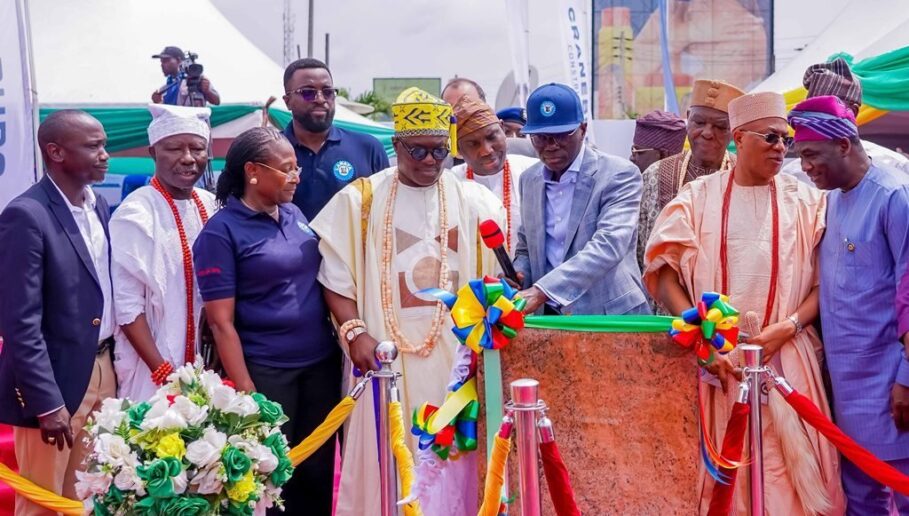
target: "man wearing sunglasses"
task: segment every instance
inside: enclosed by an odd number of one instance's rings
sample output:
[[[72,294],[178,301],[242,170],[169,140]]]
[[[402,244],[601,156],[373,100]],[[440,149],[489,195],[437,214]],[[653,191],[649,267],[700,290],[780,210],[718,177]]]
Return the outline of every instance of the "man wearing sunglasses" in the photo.
[[[835,420],[844,432],[881,459],[905,474],[909,474],[909,359],[904,346],[909,340],[909,277],[905,275],[909,259],[909,177],[871,159],[859,138],[853,111],[836,96],[819,96],[810,98],[796,105],[789,115],[789,121],[795,131],[795,147],[803,170],[819,189],[827,190],[826,230],[819,248],[820,289],[820,308],[827,368],[830,374]],[[850,514],[895,514],[909,514],[909,496],[893,492],[868,476],[845,458],[842,463],[842,478]]]
[[[824,412],[829,414],[819,361],[820,339],[811,324],[818,316],[816,254],[824,226],[825,201],[821,192],[779,172],[790,142],[784,97],[774,92],[746,94],[729,102],[729,120],[738,156],[734,169],[715,173],[686,184],[658,217],[645,254],[644,282],[653,298],[674,316],[689,308],[706,292],[722,292],[741,313],[754,312],[761,323],[760,331],[744,341],[763,347],[765,359]],[[765,424],[763,434],[767,514],[843,514],[843,495],[839,480],[837,450],[813,428],[800,426],[783,398],[771,393],[768,406],[762,406]],[[737,352],[703,361],[699,385],[707,420],[704,430],[713,442],[721,442],[734,400]],[[712,477],[702,470],[701,510],[706,512],[716,485]],[[738,485],[734,502],[736,512],[747,513],[747,490]]]
[[[542,161],[529,169],[520,178],[521,219],[514,265],[524,289],[521,294],[527,302],[526,313],[542,310],[546,312],[569,314],[642,314],[650,313],[642,286],[634,251],[641,191],[641,173],[630,161],[604,154],[584,142],[587,126],[579,95],[565,84],[552,83],[536,88],[527,101],[527,124],[524,128]]]
[[[392,369],[403,373],[402,400],[404,413],[410,414],[424,402],[438,406],[445,400],[446,388],[459,349],[467,350],[448,329],[448,313],[432,295],[421,292],[430,288],[454,292],[471,279],[499,273],[493,252],[480,244],[479,223],[491,218],[504,228],[504,210],[500,201],[486,188],[474,182],[462,182],[442,167],[454,137],[451,106],[415,87],[403,91],[392,108],[395,130],[394,143],[398,158],[397,166],[355,181],[333,198],[310,225],[319,236],[323,259],[319,276],[328,306],[339,326],[341,344],[355,368],[362,372],[377,369],[374,352],[378,341],[393,341],[399,350]],[[373,514],[379,495],[378,470],[375,466],[376,430],[372,389],[367,389],[351,416],[347,430],[337,509],[337,516]],[[467,458],[449,466],[448,472],[467,467],[462,478],[475,480],[469,466],[476,463]],[[439,514],[439,508],[426,508],[428,514]],[[408,440],[416,457],[415,440]],[[470,492],[458,486],[452,492]]]
[[[389,166],[388,156],[382,144],[373,136],[340,128],[333,124],[338,90],[334,87],[332,75],[326,64],[314,58],[304,58],[287,65],[284,75],[285,94],[282,98],[294,117],[284,130],[284,134],[293,145],[302,174],[293,200],[310,222],[335,194],[356,178],[369,176]]]

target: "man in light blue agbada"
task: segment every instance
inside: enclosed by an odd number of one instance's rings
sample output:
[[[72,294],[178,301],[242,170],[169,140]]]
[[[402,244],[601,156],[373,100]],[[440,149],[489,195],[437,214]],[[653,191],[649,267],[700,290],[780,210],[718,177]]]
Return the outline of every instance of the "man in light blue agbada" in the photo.
[[[817,187],[828,191],[827,229],[820,246],[820,306],[825,352],[833,393],[833,406],[836,422],[844,432],[875,455],[904,473],[909,475],[909,361],[900,340],[896,309],[897,285],[909,259],[909,178],[872,162],[861,145],[852,111],[837,97],[823,96],[809,99],[797,105],[789,115],[789,122],[795,130],[795,148],[801,159],[802,168]],[[890,514],[894,505],[900,515],[909,515],[909,497],[895,493],[873,480],[844,458],[841,466],[848,515]]]
[[[537,88],[527,100],[527,124],[524,128],[542,161],[525,171],[520,180],[521,220],[516,251],[515,266],[524,289],[521,294],[527,302],[526,313],[542,309],[547,313],[580,314],[650,314],[635,255],[636,238],[642,183],[640,171],[630,161],[602,153],[584,142],[587,126],[580,100],[576,92],[566,85],[552,83]]]

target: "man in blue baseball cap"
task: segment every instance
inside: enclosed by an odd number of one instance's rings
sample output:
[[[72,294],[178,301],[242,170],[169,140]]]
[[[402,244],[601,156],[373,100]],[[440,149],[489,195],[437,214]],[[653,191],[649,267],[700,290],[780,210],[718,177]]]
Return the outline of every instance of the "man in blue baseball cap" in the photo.
[[[585,142],[587,125],[580,99],[576,92],[564,84],[551,83],[537,88],[528,98],[526,110],[527,122],[522,131],[528,135],[542,162],[527,170],[520,179],[521,218],[515,262],[529,313],[542,309],[544,313],[583,314],[648,314],[650,310],[645,296],[635,255],[636,233],[642,184],[640,172],[635,165],[625,159],[604,154]]]

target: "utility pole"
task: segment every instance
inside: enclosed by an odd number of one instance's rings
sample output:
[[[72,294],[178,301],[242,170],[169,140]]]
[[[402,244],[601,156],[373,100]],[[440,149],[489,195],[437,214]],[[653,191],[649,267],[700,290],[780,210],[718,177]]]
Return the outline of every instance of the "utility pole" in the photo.
[[[295,58],[293,54],[294,40],[293,36],[294,30],[294,17],[292,11],[292,7],[291,0],[284,0],[283,21],[283,57],[285,66],[291,63]]]
[[[327,67],[331,64],[329,62],[330,58],[330,35],[329,33],[325,33],[325,63]]]
[[[308,0],[308,35],[307,52],[307,56],[311,58],[313,57],[314,50],[313,46],[314,24],[314,0]]]

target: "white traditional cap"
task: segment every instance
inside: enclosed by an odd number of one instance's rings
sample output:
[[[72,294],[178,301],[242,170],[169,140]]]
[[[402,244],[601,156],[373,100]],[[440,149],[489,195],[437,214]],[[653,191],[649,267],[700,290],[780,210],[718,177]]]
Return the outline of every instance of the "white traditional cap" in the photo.
[[[728,107],[730,125],[733,129],[753,121],[765,118],[782,118],[785,122],[788,113],[783,95],[773,92],[760,92],[746,94],[730,101]]]
[[[180,134],[192,134],[200,136],[208,142],[210,135],[209,119],[211,114],[210,108],[188,107],[161,104],[149,104],[148,108],[153,118],[147,130],[150,146],[169,136]]]

